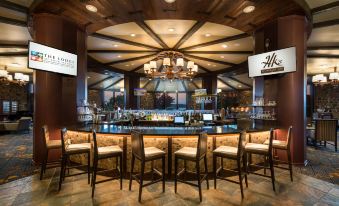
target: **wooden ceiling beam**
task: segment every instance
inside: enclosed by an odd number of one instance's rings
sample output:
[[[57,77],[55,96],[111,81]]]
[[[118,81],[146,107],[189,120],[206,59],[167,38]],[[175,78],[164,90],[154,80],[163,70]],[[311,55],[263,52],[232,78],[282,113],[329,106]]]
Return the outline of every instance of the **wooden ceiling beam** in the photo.
[[[332,20],[324,21],[322,22],[318,22],[313,24],[313,29],[319,28],[332,26],[337,25],[339,24],[339,19],[334,19]]]
[[[185,51],[185,53],[190,54],[236,54],[243,55],[241,54],[246,55],[252,55],[253,53],[253,51]]]
[[[28,47],[28,45],[24,44],[8,43],[1,43],[0,41],[0,48],[16,48],[27,49]]]
[[[117,84],[123,80],[125,79],[123,78],[122,78],[118,79],[118,80],[114,82],[110,85],[104,88],[103,90],[106,90],[111,87]]]
[[[152,80],[148,80],[144,86],[142,87],[143,89],[147,87],[153,80],[152,78]]]
[[[253,88],[253,86],[244,82],[233,77],[229,76],[230,77],[226,77],[234,81],[246,86],[250,88]]]
[[[0,15],[0,23],[3,23],[12,25],[16,26],[27,27],[27,22],[19,20],[9,18],[5,17],[1,17]]]
[[[184,43],[198,30],[205,24],[205,21],[199,21],[195,23],[182,37],[176,44],[176,45],[172,48],[176,50],[179,49],[180,46]]]
[[[28,56],[28,52],[0,52],[0,57],[26,57]]]
[[[234,90],[238,90],[237,89],[229,84],[219,77],[218,78],[219,82],[220,81],[227,86]]]
[[[0,0],[0,7],[6,8],[11,10],[27,14],[28,12],[28,8],[18,4],[11,2],[10,2],[6,0],[2,0],[1,2]]]
[[[131,71],[131,72],[135,72],[144,67],[144,64],[148,63],[149,61],[146,62],[144,63],[132,70]],[[157,60],[157,57],[156,57],[151,60],[150,61],[154,61]]]
[[[221,43],[225,43],[227,42],[236,40],[244,38],[251,36],[246,33],[242,33],[244,34],[241,34],[224,38],[212,41],[199,44],[191,46],[186,47],[179,50],[186,50],[184,51],[188,50],[204,47],[213,45]]]
[[[136,53],[146,53],[155,52],[151,50],[88,50],[87,53],[133,53],[131,54]]]
[[[323,12],[325,12],[333,9],[337,7],[339,7],[339,1],[337,1],[327,4],[311,9],[311,12],[313,15],[316,14]]]
[[[339,45],[335,46],[313,46],[307,47],[307,50],[339,50]]]
[[[114,77],[111,76],[107,77],[103,79],[89,85],[88,88],[91,88],[105,81],[109,80],[113,78]]]
[[[187,86],[186,86],[184,81],[181,81],[183,87],[185,92],[187,92]]]
[[[168,45],[149,27],[144,21],[138,21],[135,23],[137,23],[139,27],[140,27],[153,39],[160,45],[165,49],[169,49]]]
[[[211,72],[207,73],[202,73],[197,75],[196,77],[199,77],[223,74],[223,76],[227,77],[230,76],[240,75],[241,74],[248,73],[248,62],[246,61],[231,67],[226,68]]]
[[[338,58],[339,60],[339,55],[335,55],[323,54],[309,54],[308,53],[307,58],[329,58],[333,59],[334,58]]]
[[[160,83],[160,79],[158,79],[155,87],[154,91],[157,91],[158,88]]]
[[[140,43],[131,41],[128,40],[115,37],[101,34],[97,33],[94,33],[90,35],[93,37],[94,37],[106,40],[122,43],[130,45],[144,48],[158,51],[158,50],[162,49],[157,47],[156,47]]]
[[[134,61],[147,58],[152,57],[156,55],[156,53],[151,54],[137,57],[130,58],[116,61],[113,61],[105,63],[103,64],[108,65],[117,64],[127,62]]]
[[[190,83],[192,83],[194,87],[197,87],[195,88],[199,89],[198,85],[193,81],[190,81]]]
[[[231,66],[235,66],[236,64],[224,61],[221,61],[213,59],[203,57],[192,55],[185,53],[184,53],[186,57],[192,58],[205,61],[211,62],[219,64]]]

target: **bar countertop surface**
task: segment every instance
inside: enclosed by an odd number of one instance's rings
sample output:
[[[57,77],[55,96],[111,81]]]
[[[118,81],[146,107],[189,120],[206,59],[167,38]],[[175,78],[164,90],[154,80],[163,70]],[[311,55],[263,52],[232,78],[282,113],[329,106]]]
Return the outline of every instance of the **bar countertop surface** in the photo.
[[[238,129],[236,125],[214,126],[192,127],[187,126],[183,127],[162,127],[130,126],[121,126],[105,124],[95,125],[97,124],[90,124],[86,125],[80,125],[68,127],[66,128],[71,131],[86,132],[91,132],[95,129],[97,133],[107,134],[126,135],[130,135],[132,130],[138,131],[145,135],[154,136],[188,136],[192,135],[193,136],[198,135],[201,131],[206,131],[208,135],[217,135],[237,133],[241,132],[243,130]],[[250,128],[245,131],[252,132],[269,131],[271,128]]]

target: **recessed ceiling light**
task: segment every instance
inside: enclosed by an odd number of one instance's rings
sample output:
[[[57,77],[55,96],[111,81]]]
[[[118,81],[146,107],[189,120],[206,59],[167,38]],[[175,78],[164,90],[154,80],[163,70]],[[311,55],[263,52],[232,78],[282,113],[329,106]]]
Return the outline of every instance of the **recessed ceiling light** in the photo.
[[[116,44],[112,45],[115,47],[118,47],[118,45]]]
[[[165,2],[169,3],[173,3],[177,0],[164,0]]]
[[[213,67],[216,67],[216,65],[213,65]]]
[[[121,58],[121,55],[118,55],[117,58]]]
[[[237,86],[240,88],[243,86],[239,85]]]
[[[89,76],[86,78],[90,79],[92,77]]]
[[[15,62],[14,63],[10,63],[9,66],[14,67],[20,67],[20,64]]]
[[[134,64],[135,63],[130,64],[133,66]]]
[[[103,73],[106,75],[108,75],[108,72]]]
[[[239,43],[235,43],[234,46],[240,46],[240,44]]]
[[[92,12],[97,12],[97,8],[95,6],[88,4],[86,5],[86,9]]]
[[[222,45],[223,48],[227,48],[228,46],[225,44]]]
[[[220,58],[224,58],[224,56],[220,56]]]
[[[130,34],[131,37],[135,37],[137,35],[133,33]]]
[[[210,33],[206,33],[205,36],[206,37],[210,37],[212,35]]]
[[[130,65],[128,64],[124,65],[127,67]]]
[[[243,12],[246,13],[250,13],[254,11],[255,10],[255,6],[251,5],[252,6],[248,6],[243,9]]]
[[[168,31],[173,32],[176,30],[173,28],[168,28]]]
[[[208,63],[207,65],[209,66],[212,65]]]
[[[229,80],[228,82],[230,83],[233,82]]]

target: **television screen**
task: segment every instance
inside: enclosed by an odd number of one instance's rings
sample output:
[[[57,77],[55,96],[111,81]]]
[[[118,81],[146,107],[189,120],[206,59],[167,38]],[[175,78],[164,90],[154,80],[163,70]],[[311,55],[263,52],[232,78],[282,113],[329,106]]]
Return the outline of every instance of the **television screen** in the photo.
[[[67,52],[50,47],[30,41],[29,45],[28,68],[52,72],[70,75],[77,76],[77,55]]]
[[[212,121],[213,119],[213,115],[211,114],[203,114],[203,121]]]
[[[174,119],[174,123],[179,124],[183,123],[182,124],[185,122],[184,121],[184,117],[180,116],[179,117],[175,117]]]

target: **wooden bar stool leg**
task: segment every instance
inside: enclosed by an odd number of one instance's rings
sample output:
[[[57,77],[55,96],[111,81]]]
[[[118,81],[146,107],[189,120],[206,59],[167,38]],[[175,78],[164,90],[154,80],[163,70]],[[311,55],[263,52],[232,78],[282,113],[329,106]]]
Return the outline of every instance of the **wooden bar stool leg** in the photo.
[[[275,177],[274,172],[273,161],[272,154],[270,154],[269,157],[269,161],[271,173],[271,177],[272,181],[273,191],[275,191]]]
[[[88,159],[87,165],[88,163],[87,167],[88,179],[88,184],[90,184],[90,152],[87,153]]]
[[[213,155],[213,169],[214,183],[214,189],[216,189],[217,182],[216,179],[217,174],[216,173],[217,170],[216,169],[217,156],[214,154]]]
[[[207,158],[205,154],[204,161],[205,170],[206,178],[205,176],[207,187],[208,190],[209,188],[208,173],[207,160]]]
[[[162,159],[162,178],[163,186],[162,184],[163,188],[163,192],[165,192],[165,156],[163,156]]]
[[[45,165],[47,161],[45,160],[49,157],[46,155],[48,155],[47,151],[46,151],[43,159],[41,165],[40,180],[42,180],[44,172],[45,168],[44,170],[45,166]]]
[[[44,169],[43,173],[47,172],[46,171],[46,167],[47,167],[49,152],[49,149],[47,149],[46,153],[46,157],[44,165]]]
[[[63,178],[64,174],[64,169],[66,162],[66,157],[64,156],[62,157],[61,168],[60,173],[59,186],[58,190],[60,191],[61,190],[61,186],[64,176]]]
[[[197,161],[196,162],[196,170],[198,183],[199,195],[200,203],[202,200],[202,196],[201,187],[201,183],[200,178],[201,180],[200,176],[201,178],[200,171],[200,165],[199,163],[201,162]]]
[[[93,184],[92,187],[92,198],[94,195],[95,186],[96,182],[97,168],[98,161],[95,157],[94,162],[93,169],[92,184]]]
[[[141,201],[142,191],[143,185],[144,171],[145,163],[143,160],[141,163],[140,179],[139,182],[140,180],[139,191],[139,196],[138,200],[140,204]]]
[[[132,154],[131,167],[130,175],[129,190],[131,191],[132,183],[132,179],[133,175],[132,177],[133,173],[135,160],[135,156],[133,155]]]
[[[121,153],[120,158],[120,169],[119,167],[120,175],[120,190],[122,190],[122,186],[123,182],[122,184],[123,178],[123,158]]]
[[[178,165],[178,159],[179,158],[175,157],[175,177],[174,181],[175,185],[175,193],[177,193],[177,171],[178,167],[177,169]]]
[[[154,180],[154,162],[152,159],[151,164],[151,178],[153,182]]]
[[[188,178],[187,177],[187,162],[188,161],[184,160],[184,179]]]
[[[241,168],[240,159],[237,160],[238,170],[239,181],[241,193],[242,198],[244,198],[243,189],[242,179],[242,175]]]
[[[287,151],[288,157],[288,161],[290,173],[290,178],[293,183],[293,174],[292,170],[293,170],[292,166],[291,153],[289,148]]]
[[[248,186],[247,175],[246,162],[247,162],[246,158],[246,154],[244,154],[242,158],[244,159],[242,159],[243,163],[243,168],[245,175],[245,182],[247,188]]]

